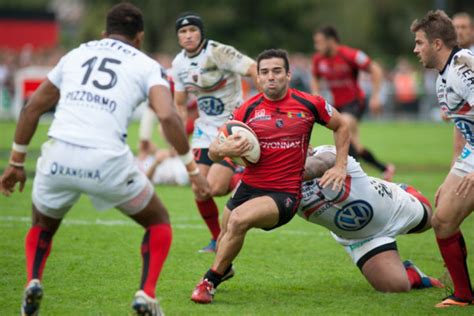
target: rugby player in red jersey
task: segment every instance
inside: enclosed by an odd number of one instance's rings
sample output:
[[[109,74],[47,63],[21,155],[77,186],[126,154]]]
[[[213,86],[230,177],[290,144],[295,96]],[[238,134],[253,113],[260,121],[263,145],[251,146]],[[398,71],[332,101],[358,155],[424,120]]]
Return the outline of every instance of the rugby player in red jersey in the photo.
[[[240,184],[226,206],[224,211],[216,256],[211,268],[205,274],[192,293],[191,299],[198,303],[211,303],[217,286],[223,281],[233,276],[232,264],[242,247],[247,231],[252,228],[271,230],[289,222],[295,214],[300,201],[301,184],[309,141],[314,122],[333,130],[337,151],[336,164],[324,174],[320,184],[339,190],[346,177],[346,168],[349,143],[349,127],[338,112],[320,96],[313,96],[289,87],[291,75],[286,51],[279,49],[270,49],[261,53],[257,59],[257,77],[259,85],[263,88],[263,92],[250,99],[233,113],[233,119],[241,121],[250,126],[258,137],[261,149],[260,159],[256,164],[246,167]],[[219,161],[226,157],[238,157],[250,148],[250,142],[236,134],[230,136],[221,144],[215,139],[209,147],[209,157],[214,161]]]
[[[372,81],[372,92],[368,103],[371,112],[378,115],[381,111],[380,90],[383,78],[383,73],[381,67],[373,61],[362,51],[341,44],[335,27],[327,26],[317,30],[314,34],[313,39],[316,52],[313,56],[313,70],[312,92],[316,95],[320,93],[319,80],[325,79],[333,97],[333,105],[349,123],[351,134],[351,142],[349,154],[357,159],[361,158],[381,171],[384,180],[391,181],[395,171],[394,164],[384,164],[377,159],[374,154],[361,144],[359,137],[358,124],[366,107],[364,93],[357,82],[359,70],[370,73]]]

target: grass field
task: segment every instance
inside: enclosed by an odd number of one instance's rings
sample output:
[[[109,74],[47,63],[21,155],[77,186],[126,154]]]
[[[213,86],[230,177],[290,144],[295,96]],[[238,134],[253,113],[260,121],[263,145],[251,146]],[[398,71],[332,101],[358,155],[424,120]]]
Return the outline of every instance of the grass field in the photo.
[[[446,294],[443,289],[431,289],[401,294],[383,294],[374,292],[342,248],[333,240],[325,229],[296,218],[286,226],[271,232],[250,231],[243,249],[235,263],[236,277],[220,286],[213,305],[195,305],[189,298],[193,287],[212,262],[213,255],[196,253],[208,242],[209,235],[194,205],[192,194],[189,188],[161,186],[155,189],[170,211],[174,232],[173,245],[158,286],[158,296],[166,315],[427,315],[474,315],[474,307],[439,310],[432,307]],[[143,233],[141,228],[116,211],[96,212],[87,198],[83,197],[67,216],[56,236],[44,275],[45,296],[42,306],[42,315],[129,315],[132,297],[138,286],[141,266],[139,247]],[[361,131],[363,140],[382,160],[394,162],[398,168],[394,181],[411,183],[431,199],[449,169],[452,128],[449,124],[401,123],[365,123]],[[39,153],[40,144],[46,139],[47,124],[41,124],[33,141],[27,167],[30,176],[24,194],[15,193],[10,199],[0,196],[0,315],[18,315],[25,279],[23,245],[25,235],[30,225],[31,186],[35,160]],[[398,237],[399,249],[403,259],[411,258],[427,275],[440,276],[444,270],[432,230],[420,235]],[[0,169],[6,166],[14,130],[14,123],[0,123]],[[471,275],[474,275],[474,215],[463,224],[463,231],[471,255],[469,259]],[[312,145],[332,142],[331,134],[321,128],[315,128]],[[132,124],[129,137],[131,147],[136,148],[138,126]],[[222,208],[227,198],[219,198],[218,203]],[[378,175],[373,169],[365,167],[369,174]]]

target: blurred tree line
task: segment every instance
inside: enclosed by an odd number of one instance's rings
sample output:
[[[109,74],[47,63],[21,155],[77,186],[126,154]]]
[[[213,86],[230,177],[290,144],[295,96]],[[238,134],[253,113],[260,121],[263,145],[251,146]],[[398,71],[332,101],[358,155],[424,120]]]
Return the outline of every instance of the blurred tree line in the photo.
[[[443,8],[449,15],[459,11],[474,13],[474,0],[354,0],[350,1],[338,0],[154,0],[131,0],[144,12],[146,44],[144,49],[150,52],[176,53],[179,49],[176,38],[174,22],[178,14],[184,11],[194,11],[204,19],[206,37],[234,46],[253,57],[265,48],[280,47],[292,52],[313,53],[312,32],[322,25],[332,24],[338,29],[343,43],[363,49],[372,56],[388,62],[401,55],[410,55],[413,47],[413,37],[409,30],[410,24],[415,18],[423,16],[429,9]],[[112,5],[121,1],[105,0],[61,0],[65,2],[80,2],[84,8],[81,20],[73,24],[62,25],[62,45],[69,49],[84,41],[99,38],[104,27],[104,18],[107,11]],[[51,10],[54,0],[0,0],[0,8],[11,8],[35,10]]]

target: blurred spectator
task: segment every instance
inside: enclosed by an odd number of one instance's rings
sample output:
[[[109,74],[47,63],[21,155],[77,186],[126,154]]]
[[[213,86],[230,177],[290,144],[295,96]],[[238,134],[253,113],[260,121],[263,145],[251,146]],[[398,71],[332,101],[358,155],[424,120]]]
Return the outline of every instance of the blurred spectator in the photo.
[[[452,20],[455,27],[456,32],[457,36],[458,44],[461,48],[465,48],[470,50],[474,53],[474,25],[472,17],[467,13],[461,12],[453,15],[453,19]]]
[[[311,93],[311,75],[310,71],[311,67],[311,60],[307,57],[300,53],[294,53],[290,55],[290,61],[292,77],[291,79],[290,86],[299,90],[309,93]]]
[[[403,113],[418,113],[419,109],[418,86],[418,76],[413,67],[406,58],[399,58],[399,59],[394,71],[392,80],[393,80],[395,102],[396,110]]]

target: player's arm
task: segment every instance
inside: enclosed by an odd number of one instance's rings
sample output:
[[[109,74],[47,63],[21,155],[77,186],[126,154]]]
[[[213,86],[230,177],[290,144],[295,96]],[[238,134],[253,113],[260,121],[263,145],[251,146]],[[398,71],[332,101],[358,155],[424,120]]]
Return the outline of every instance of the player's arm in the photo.
[[[26,176],[24,170],[24,164],[26,157],[27,147],[36,130],[41,115],[54,107],[57,103],[60,96],[59,89],[51,83],[50,79],[45,79],[32,96],[26,105],[21,111],[15,132],[14,141],[14,145],[10,156],[9,165],[6,169],[1,179],[1,183],[0,187],[3,194],[10,195],[14,190],[16,183],[20,182],[20,192],[23,191],[24,184],[26,180]]]
[[[383,71],[380,65],[373,60],[368,67],[368,72],[370,73],[372,86],[372,91],[371,96],[369,102],[369,108],[373,114],[380,114],[382,110],[381,95],[381,90],[383,82]]]
[[[316,76],[312,76],[311,83],[311,93],[314,95],[320,95],[320,84],[319,80]]]
[[[455,164],[454,163],[461,153],[463,148],[466,143],[465,139],[464,138],[456,126],[454,126],[453,137],[453,157],[451,165]]]
[[[305,167],[303,179],[304,181],[322,177],[324,173],[335,165],[336,161],[336,157],[333,153],[329,152],[323,152],[323,153],[312,156],[307,157],[305,164]]]
[[[323,188],[333,183],[332,190],[340,190],[345,180],[349,146],[350,140],[350,135],[348,123],[343,118],[337,110],[333,109],[332,111],[332,115],[329,121],[325,126],[333,131],[336,150],[336,158],[335,165],[330,169],[326,171],[320,181]]]
[[[453,88],[470,106],[474,105],[474,57],[470,55],[465,55],[458,58],[456,62],[457,71],[456,72],[457,78],[453,82]],[[474,187],[474,172],[471,172],[462,178],[456,189],[456,194],[461,197],[465,198],[473,193]],[[460,154],[462,149],[459,143],[454,145],[457,146]],[[460,133],[459,130],[456,129],[456,133]],[[460,138],[460,135],[454,137]]]
[[[154,153],[155,148],[152,142],[152,136],[154,128],[157,124],[156,116],[154,111],[148,106],[147,106],[144,111],[140,120],[139,133],[139,146],[138,159],[144,159],[148,155]]]
[[[149,95],[150,104],[161,123],[164,135],[167,140],[176,150],[185,165],[193,185],[193,189],[202,196],[208,196],[209,192],[210,192],[209,185],[204,177],[200,173],[191,151],[185,131],[183,123],[173,104],[171,93],[167,86],[160,85],[155,85],[150,88]]]
[[[257,66],[255,62],[251,64],[247,71],[245,75],[246,76],[251,78],[254,85],[256,89],[260,92],[262,92],[260,85],[258,84],[257,77]]]
[[[179,114],[183,122],[187,122],[187,105],[188,95],[186,91],[175,91],[174,96],[175,103]]]

